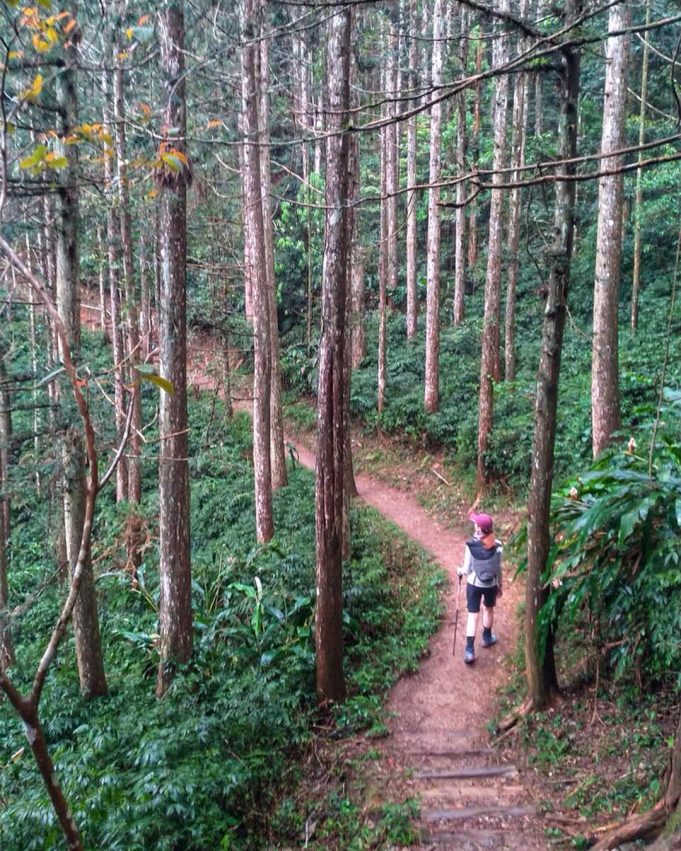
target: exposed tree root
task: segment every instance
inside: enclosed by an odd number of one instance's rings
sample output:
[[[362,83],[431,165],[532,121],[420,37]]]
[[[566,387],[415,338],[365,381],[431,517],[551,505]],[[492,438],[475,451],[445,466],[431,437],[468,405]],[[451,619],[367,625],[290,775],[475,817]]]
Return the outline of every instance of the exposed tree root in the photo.
[[[519,708],[515,709],[505,717],[501,719],[498,725],[498,733],[505,733],[509,731],[518,724],[521,719],[526,717],[534,711],[533,701],[528,697]]]
[[[593,851],[608,851],[626,842],[630,842],[639,839],[652,839],[657,837],[663,829],[666,823],[668,815],[664,801],[660,801],[650,810],[643,814],[632,817],[611,830],[592,847]]]

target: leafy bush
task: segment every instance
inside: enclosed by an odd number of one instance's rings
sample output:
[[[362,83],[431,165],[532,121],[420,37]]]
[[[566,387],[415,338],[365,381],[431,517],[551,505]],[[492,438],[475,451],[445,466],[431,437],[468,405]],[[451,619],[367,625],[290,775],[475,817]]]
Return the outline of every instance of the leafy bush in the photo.
[[[650,468],[648,459],[637,455],[633,441],[627,452],[611,451],[598,460],[590,471],[568,482],[556,495],[552,513],[555,535],[546,578],[554,587],[542,615],[543,629],[550,624],[562,627],[589,626],[588,649],[605,655],[615,677],[627,680],[662,680],[673,671],[681,684],[681,648],[677,639],[681,625],[680,608],[672,603],[681,589],[681,556],[679,549],[681,526],[681,447],[676,439],[666,437],[656,445]],[[585,643],[587,630],[579,630]]]

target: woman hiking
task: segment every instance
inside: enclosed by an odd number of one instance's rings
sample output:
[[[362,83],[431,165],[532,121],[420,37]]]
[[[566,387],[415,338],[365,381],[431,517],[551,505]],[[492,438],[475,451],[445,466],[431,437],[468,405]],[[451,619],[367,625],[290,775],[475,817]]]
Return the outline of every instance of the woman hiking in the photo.
[[[468,611],[464,662],[471,665],[475,660],[475,652],[474,645],[481,602],[483,609],[483,621],[482,644],[484,648],[492,647],[498,640],[492,630],[494,619],[494,608],[497,598],[502,596],[502,572],[501,563],[503,548],[501,542],[495,538],[493,530],[493,518],[486,513],[470,514],[469,518],[474,524],[474,536],[466,542],[463,566],[458,569],[459,576],[467,576],[466,594]]]

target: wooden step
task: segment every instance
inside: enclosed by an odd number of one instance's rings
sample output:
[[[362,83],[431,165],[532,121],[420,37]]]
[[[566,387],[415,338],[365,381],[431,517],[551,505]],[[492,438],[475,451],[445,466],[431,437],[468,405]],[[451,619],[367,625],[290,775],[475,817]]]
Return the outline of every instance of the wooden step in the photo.
[[[443,845],[457,851],[482,851],[482,849],[497,849],[523,847],[518,842],[519,836],[510,837],[506,829],[493,830],[489,829],[468,829],[459,831],[424,831],[421,838],[421,842],[428,847],[435,845]]]
[[[449,822],[488,817],[503,819],[512,819],[533,816],[538,812],[535,807],[527,805],[511,806],[500,806],[493,804],[487,806],[461,807],[459,808],[426,810],[421,812],[421,819],[427,822],[444,821]]]
[[[414,779],[423,780],[454,779],[467,779],[485,777],[510,776],[518,774],[516,766],[511,765],[490,765],[492,766],[469,767],[463,768],[436,770],[428,770],[418,771],[413,774]]]

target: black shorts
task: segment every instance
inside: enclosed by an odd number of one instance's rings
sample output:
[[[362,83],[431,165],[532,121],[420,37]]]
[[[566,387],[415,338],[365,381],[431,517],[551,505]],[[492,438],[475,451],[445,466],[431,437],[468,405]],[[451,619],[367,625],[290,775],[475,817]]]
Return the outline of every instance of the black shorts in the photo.
[[[498,586],[484,587],[477,587],[467,582],[466,588],[467,602],[467,611],[470,613],[479,613],[482,599],[484,598],[484,603],[487,608],[493,608],[496,601]]]

